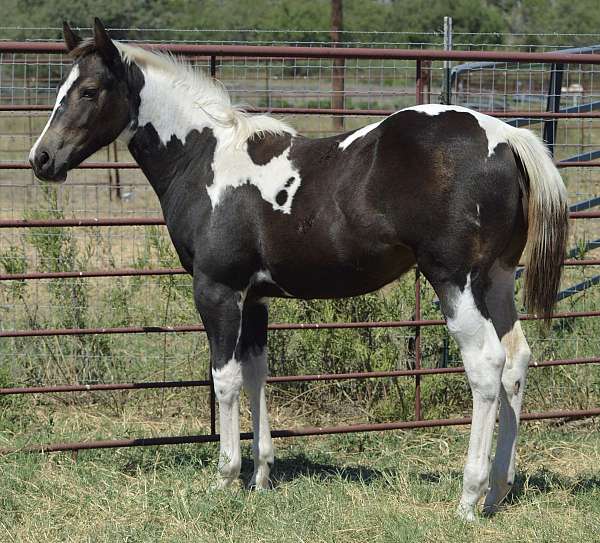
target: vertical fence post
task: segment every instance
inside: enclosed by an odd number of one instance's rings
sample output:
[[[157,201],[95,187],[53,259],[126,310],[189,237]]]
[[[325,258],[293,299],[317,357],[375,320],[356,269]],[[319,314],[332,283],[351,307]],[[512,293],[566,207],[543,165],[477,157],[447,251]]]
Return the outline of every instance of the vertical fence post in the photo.
[[[118,200],[122,200],[122,192],[121,187],[120,172],[119,168],[114,169],[115,182],[116,192],[116,196]],[[113,142],[113,150],[114,162],[118,162],[119,160],[118,156],[117,141]]]
[[[332,72],[332,92],[331,107],[334,109],[344,109],[345,67],[345,58],[334,58]],[[343,29],[343,13],[342,0],[332,0],[331,5],[331,30],[330,34],[332,47],[337,47],[341,42],[341,32]],[[334,115],[332,119],[333,123],[333,128],[340,131],[344,129],[344,123],[345,119],[344,115]]]
[[[416,104],[420,105],[424,103],[423,98],[423,85],[424,87],[423,77],[422,62],[419,58],[416,62],[416,82],[415,86],[416,100]]]
[[[212,373],[212,364],[209,359],[209,367],[208,376],[210,383],[209,393],[210,411],[210,431],[211,435],[216,435],[216,404],[214,386],[213,378]]]
[[[444,60],[444,67],[443,76],[444,80],[443,84],[442,103],[447,105],[451,104],[451,62],[448,60]],[[444,51],[451,51],[453,46],[452,43],[452,17],[445,16],[444,19]]]
[[[555,113],[560,112],[560,107],[561,93],[564,69],[564,64],[560,63],[556,63],[552,65],[548,94],[547,105],[547,111]],[[548,119],[544,121],[543,138],[553,156],[556,137],[558,119]]]
[[[421,299],[420,288],[420,273],[418,267],[415,272],[415,321],[421,321],[421,312],[420,303]],[[415,342],[414,346],[415,358],[414,365],[416,370],[421,369],[421,335],[420,333],[421,327],[418,323],[415,327]],[[421,388],[420,390],[421,379],[421,375],[415,375],[415,420],[421,420]]]
[[[212,55],[210,57],[210,74],[212,78],[216,77],[216,56]]]

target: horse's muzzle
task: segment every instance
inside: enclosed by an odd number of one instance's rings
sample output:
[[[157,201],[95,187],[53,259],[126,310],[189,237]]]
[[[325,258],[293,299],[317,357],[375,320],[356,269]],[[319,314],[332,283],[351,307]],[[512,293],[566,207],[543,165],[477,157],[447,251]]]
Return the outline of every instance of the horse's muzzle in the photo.
[[[35,174],[41,180],[53,182],[62,182],[66,180],[67,174],[67,169],[66,164],[58,164],[55,158],[47,150],[39,148],[41,149],[35,149],[30,153],[29,160]]]

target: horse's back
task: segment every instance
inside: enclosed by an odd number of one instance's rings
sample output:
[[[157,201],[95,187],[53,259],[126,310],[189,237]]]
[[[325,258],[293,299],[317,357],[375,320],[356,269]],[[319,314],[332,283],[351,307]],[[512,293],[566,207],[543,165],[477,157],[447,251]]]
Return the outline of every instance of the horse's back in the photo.
[[[387,226],[398,234],[403,242],[413,245],[423,236],[437,235],[443,227],[475,214],[480,216],[481,228],[506,229],[507,225],[497,219],[512,223],[521,211],[520,170],[514,155],[507,143],[502,141],[502,130],[506,125],[500,121],[462,108],[454,108],[430,105],[431,115],[425,105],[400,111],[366,129],[324,140],[326,151],[318,150],[320,140],[306,140],[301,143],[302,151],[293,156],[301,157],[300,171],[305,171],[303,190],[313,196],[320,190],[322,200],[342,208],[346,215],[366,215],[384,218]],[[320,161],[319,152],[328,159]]]

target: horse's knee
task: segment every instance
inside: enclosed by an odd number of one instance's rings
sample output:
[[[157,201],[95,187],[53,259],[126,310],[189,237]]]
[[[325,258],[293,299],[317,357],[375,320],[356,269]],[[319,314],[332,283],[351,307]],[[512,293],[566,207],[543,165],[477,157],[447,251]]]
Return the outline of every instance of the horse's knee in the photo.
[[[506,359],[506,353],[504,349],[497,338],[492,338],[481,350],[480,356],[469,361],[465,360],[465,366],[470,384],[474,394],[475,394],[487,401],[494,401],[499,397],[501,378]]]
[[[216,398],[220,404],[229,405],[233,404],[239,397],[243,381],[241,364],[233,358],[225,364],[212,370],[213,382]]]

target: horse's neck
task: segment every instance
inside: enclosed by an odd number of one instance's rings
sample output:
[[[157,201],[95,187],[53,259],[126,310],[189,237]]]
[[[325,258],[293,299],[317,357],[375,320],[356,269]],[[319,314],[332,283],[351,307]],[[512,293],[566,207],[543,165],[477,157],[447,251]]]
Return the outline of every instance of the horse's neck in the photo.
[[[163,198],[173,183],[177,182],[192,170],[189,163],[193,162],[193,170],[199,187],[206,196],[204,177],[209,174],[215,148],[217,132],[222,133],[224,129],[216,125],[215,119],[194,104],[193,98],[187,90],[170,79],[168,74],[154,73],[150,71],[144,74],[144,84],[139,93],[140,99],[137,116],[137,126],[129,135],[129,150],[144,172],[162,202]]]
[[[182,81],[174,80],[173,74],[144,73],[144,83],[139,92],[139,103],[136,126],[129,143],[129,149],[151,183],[161,202],[165,219],[181,213],[183,207],[195,206],[194,217],[199,208],[208,209],[217,205],[226,190],[250,183],[256,185],[264,199],[283,212],[288,213],[293,194],[299,185],[299,175],[288,156],[294,131],[284,124],[268,116],[248,117],[234,110],[220,90],[200,81],[196,87],[187,86],[185,75]]]
[[[159,92],[151,82],[141,90],[137,126],[130,131],[128,148],[157,194],[170,235],[183,265],[188,271],[192,270],[196,245],[194,235],[209,216],[211,205],[206,187],[212,182],[212,167],[217,141],[213,128],[209,123],[195,115],[187,100],[187,114],[181,101],[177,101],[177,93]]]

